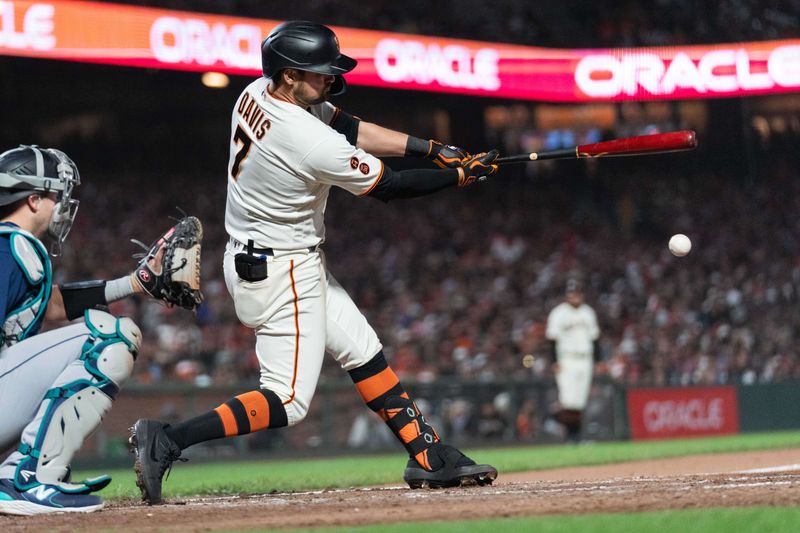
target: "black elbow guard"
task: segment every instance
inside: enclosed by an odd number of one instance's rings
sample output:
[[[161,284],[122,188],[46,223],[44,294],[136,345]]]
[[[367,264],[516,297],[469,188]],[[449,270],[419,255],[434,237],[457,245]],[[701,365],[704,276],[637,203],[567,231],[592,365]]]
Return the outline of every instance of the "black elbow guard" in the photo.
[[[350,145],[357,146],[358,132],[360,121],[358,118],[337,108],[335,115],[330,124],[333,129],[345,136]]]
[[[368,196],[372,197],[387,203],[396,197],[398,185],[396,175],[388,165],[384,165],[383,173],[378,182],[369,193]]]
[[[66,315],[69,320],[73,320],[82,316],[86,309],[99,309],[106,310],[108,303],[106,299],[105,292],[106,281],[102,280],[92,280],[90,281],[72,282],[63,284],[59,286],[62,296]]]

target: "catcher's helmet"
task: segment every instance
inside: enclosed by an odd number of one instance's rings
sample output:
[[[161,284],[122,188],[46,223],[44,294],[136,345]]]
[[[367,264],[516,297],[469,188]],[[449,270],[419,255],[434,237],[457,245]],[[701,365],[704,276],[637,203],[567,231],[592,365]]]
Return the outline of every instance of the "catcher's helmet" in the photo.
[[[332,30],[323,25],[306,21],[288,21],[274,28],[261,44],[263,75],[270,78],[283,69],[290,68],[322,74],[334,75],[336,79],[331,88],[331,94],[337,95],[345,92],[346,84],[343,75],[355,68],[357,61],[351,57],[341,54],[337,37]]]
[[[58,193],[58,198],[49,225],[48,231],[55,241],[52,251],[55,256],[60,251],[60,247],[68,234],[80,203],[72,197],[74,187],[80,184],[80,176],[76,165],[68,156],[59,150],[41,148],[35,145],[20,145],[19,147],[0,154],[0,206],[8,205],[34,194],[41,192],[45,193],[52,192]]]

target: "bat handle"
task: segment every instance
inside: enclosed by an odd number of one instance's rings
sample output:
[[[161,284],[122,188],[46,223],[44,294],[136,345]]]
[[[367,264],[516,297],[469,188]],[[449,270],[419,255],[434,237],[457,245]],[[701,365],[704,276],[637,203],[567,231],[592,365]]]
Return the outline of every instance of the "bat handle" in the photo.
[[[577,147],[572,148],[549,150],[541,152],[534,152],[527,154],[508,156],[495,160],[495,164],[504,164],[543,160],[558,159],[572,159],[580,157],[577,151]]]
[[[494,162],[496,164],[501,164],[516,163],[534,161],[538,159],[538,154],[535,152],[531,152],[533,153],[509,156],[497,158]]]

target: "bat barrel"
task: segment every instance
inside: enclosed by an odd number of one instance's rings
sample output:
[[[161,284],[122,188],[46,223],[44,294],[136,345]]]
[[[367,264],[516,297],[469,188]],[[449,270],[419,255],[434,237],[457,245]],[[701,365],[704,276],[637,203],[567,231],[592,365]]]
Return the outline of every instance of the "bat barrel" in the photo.
[[[545,151],[501,157],[496,160],[497,164],[515,163],[541,160],[629,156],[691,150],[697,147],[696,132],[688,130],[618,139],[577,146],[572,148]]]
[[[577,146],[577,157],[606,157],[651,154],[694,149],[697,145],[695,131],[678,131],[607,141]]]

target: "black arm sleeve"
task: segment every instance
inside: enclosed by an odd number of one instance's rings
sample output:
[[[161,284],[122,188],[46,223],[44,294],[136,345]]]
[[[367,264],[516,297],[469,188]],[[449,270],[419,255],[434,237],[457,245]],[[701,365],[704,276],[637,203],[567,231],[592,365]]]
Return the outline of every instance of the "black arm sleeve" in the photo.
[[[557,347],[557,343],[555,340],[551,341],[550,342],[550,353],[551,359],[554,363],[558,361],[557,354],[556,345]]]
[[[360,121],[358,118],[337,108],[334,116],[330,124],[333,129],[345,136],[350,145],[357,146],[358,132]]]
[[[594,341],[593,342],[593,359],[595,363],[599,362],[602,360],[602,356],[601,352],[599,339],[598,339]]]
[[[100,280],[65,283],[59,286],[62,296],[65,310],[68,320],[72,320],[81,317],[86,309],[106,309],[108,304],[105,295],[105,291],[106,281]]]
[[[428,195],[458,184],[458,169],[415,169],[399,171],[392,171],[388,166],[384,166],[384,172],[379,182],[368,195],[386,202],[395,199],[413,198]]]

